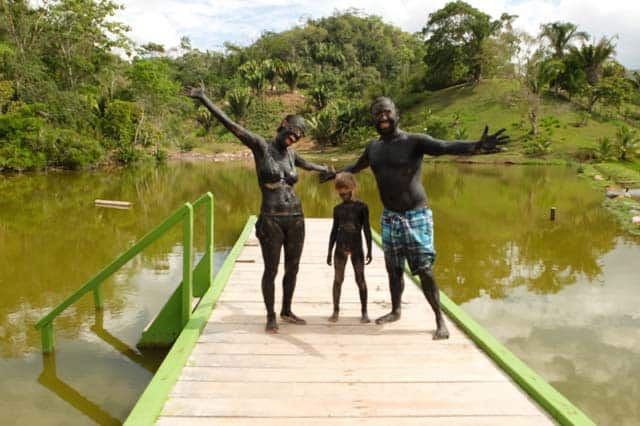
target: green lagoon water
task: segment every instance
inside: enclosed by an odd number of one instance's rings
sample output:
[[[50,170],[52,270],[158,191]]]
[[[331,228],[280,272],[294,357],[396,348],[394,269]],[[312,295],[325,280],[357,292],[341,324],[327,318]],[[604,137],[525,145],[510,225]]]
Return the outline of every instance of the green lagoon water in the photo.
[[[93,275],[182,204],[209,190],[215,194],[215,242],[218,266],[237,237],[248,216],[259,210],[260,195],[251,163],[182,163],[153,168],[107,172],[68,172],[0,177],[0,396],[0,424],[45,425],[117,424],[123,421],[162,360],[163,352],[141,353],[134,348],[142,329],[160,308],[181,278],[180,225],[116,273],[104,286],[105,310],[97,319],[90,294],[55,321],[57,354],[43,362],[36,322]],[[434,214],[437,257],[435,273],[441,288],[517,355],[599,424],[607,425],[640,424],[640,241],[625,236],[601,205],[602,197],[569,168],[536,166],[510,167],[426,164],[423,178]],[[307,217],[329,217],[338,200],[329,184],[318,186],[316,176],[304,173],[297,187]],[[359,197],[369,204],[372,222],[377,230],[382,207],[370,172],[359,173]],[[130,211],[94,207],[94,199],[126,200],[135,203]],[[549,208],[557,207],[557,221],[549,222]],[[200,234],[195,240],[200,255],[205,242]],[[198,218],[195,230],[204,229],[204,221]]]

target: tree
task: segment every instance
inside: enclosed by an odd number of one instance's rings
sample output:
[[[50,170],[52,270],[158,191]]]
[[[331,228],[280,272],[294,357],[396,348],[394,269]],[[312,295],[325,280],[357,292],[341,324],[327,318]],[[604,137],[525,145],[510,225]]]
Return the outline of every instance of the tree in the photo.
[[[564,69],[564,65],[562,61],[550,58],[544,59],[542,55],[542,51],[539,50],[530,57],[525,67],[524,81],[524,85],[528,90],[528,95],[529,109],[528,116],[531,127],[530,133],[533,135],[538,135],[538,121],[540,98],[546,86],[556,79]]]
[[[568,50],[572,47],[572,42],[580,40],[584,41],[588,40],[589,36],[586,32],[578,31],[575,24],[568,22],[558,22],[549,23],[541,25],[541,31],[538,38],[542,41],[547,41],[552,51],[551,57],[557,61],[563,61]],[[563,72],[550,82],[557,96],[559,93],[559,89],[564,85],[565,88],[569,87],[575,90],[573,83],[578,74],[575,73],[576,69],[572,67],[566,66]]]
[[[606,99],[614,100],[622,87],[620,85],[619,79],[615,78],[600,82],[605,65],[615,53],[615,45],[612,38],[602,37],[598,43],[594,44],[583,44],[579,49],[572,46],[571,51],[580,65],[586,76],[586,85],[582,88],[588,99],[588,111],[591,112],[597,100]]]
[[[499,20],[492,20],[490,16],[462,1],[454,1],[446,4],[443,8],[431,13],[422,33],[426,39],[426,53],[424,60],[427,65],[430,78],[431,86],[445,86],[464,81],[471,81],[478,82],[482,78],[487,54],[486,41],[500,30],[503,23]]]
[[[248,89],[244,88],[237,88],[230,91],[227,95],[227,99],[231,113],[237,121],[242,121],[247,113],[252,100],[251,94]]]
[[[249,86],[253,90],[255,94],[261,94],[264,88],[265,82],[267,81],[264,67],[256,61],[252,60],[247,62],[240,66],[238,70],[241,74],[242,78]]]
[[[301,66],[296,63],[285,63],[279,68],[278,72],[283,81],[288,85],[289,91],[293,93],[296,90],[298,83],[302,76],[303,71]]]
[[[575,24],[568,22],[554,22],[541,25],[541,31],[539,37],[542,40],[547,40],[553,52],[552,55],[555,59],[562,59],[570,47],[572,42],[580,40],[584,41],[588,40],[589,36],[586,32],[581,31],[577,31],[577,27]]]
[[[109,0],[62,0],[51,3],[45,3],[46,13],[46,26],[45,45],[46,53],[43,57],[45,64],[56,77],[58,84],[67,89],[73,89],[84,82],[95,82],[95,78],[102,68],[113,61],[112,49],[119,48],[129,51],[131,43],[125,34],[130,29],[123,24],[109,19],[122,7]]]
[[[43,63],[40,58],[41,48],[45,27],[44,23],[46,12],[44,8],[40,7],[36,9],[30,7],[28,1],[24,0],[15,1],[0,1],[0,38],[3,42],[3,69],[5,73],[5,77],[14,82],[16,99],[27,101],[43,100],[42,94],[48,90],[50,78],[46,74]]]
[[[279,61],[275,60],[267,59],[262,62],[261,66],[265,79],[269,82],[270,86],[270,91],[276,91],[276,86],[278,75],[277,70]]]
[[[637,135],[637,131],[628,127],[623,125],[618,130],[616,134],[617,140],[617,148],[619,153],[618,160],[626,161],[628,157],[633,155],[638,146],[640,146],[640,140]]]

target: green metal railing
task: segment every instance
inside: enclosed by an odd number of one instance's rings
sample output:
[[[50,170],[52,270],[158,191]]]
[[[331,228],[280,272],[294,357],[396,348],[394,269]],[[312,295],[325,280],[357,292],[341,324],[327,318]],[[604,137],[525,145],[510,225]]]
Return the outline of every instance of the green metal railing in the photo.
[[[89,292],[93,292],[95,306],[96,310],[102,310],[104,306],[102,283],[134,257],[166,233],[171,228],[178,223],[183,222],[183,277],[181,285],[181,314],[180,321],[183,328],[191,317],[191,303],[193,292],[193,251],[194,209],[202,205],[206,205],[206,230],[205,253],[206,261],[204,267],[207,278],[207,285],[211,286],[213,275],[213,196],[209,191],[193,203],[185,203],[159,225],[142,238],[126,251],[120,255],[100,272],[90,279],[74,293],[39,321],[35,327],[41,331],[42,350],[45,354],[55,351],[55,337],[53,325],[54,320],[69,307]]]

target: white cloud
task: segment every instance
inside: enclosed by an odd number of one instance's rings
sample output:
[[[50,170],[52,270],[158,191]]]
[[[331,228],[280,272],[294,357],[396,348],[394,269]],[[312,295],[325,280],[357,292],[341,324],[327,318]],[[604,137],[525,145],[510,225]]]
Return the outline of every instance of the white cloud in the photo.
[[[302,18],[317,18],[330,15],[336,10],[355,8],[370,14],[381,16],[385,21],[410,32],[420,31],[428,18],[428,14],[442,7],[447,1],[439,0],[427,3],[417,0],[401,0],[401,2],[353,0],[316,2],[307,0],[254,0],[246,1],[216,0],[195,0],[189,1],[167,0],[124,0],[125,9],[117,16],[132,27],[132,37],[139,43],[154,42],[163,44],[167,48],[177,46],[181,36],[189,36],[196,48],[213,50],[220,49],[225,41],[246,45],[256,40],[263,31],[282,31],[300,23]],[[637,29],[637,24],[640,20],[640,4],[623,0],[612,0],[605,2],[593,0],[467,0],[472,5],[496,18],[503,12],[519,15],[515,25],[533,34],[537,34],[540,24],[555,21],[569,21],[596,37],[619,35],[617,57],[627,67],[640,68],[640,49],[635,48],[640,42],[640,33]]]

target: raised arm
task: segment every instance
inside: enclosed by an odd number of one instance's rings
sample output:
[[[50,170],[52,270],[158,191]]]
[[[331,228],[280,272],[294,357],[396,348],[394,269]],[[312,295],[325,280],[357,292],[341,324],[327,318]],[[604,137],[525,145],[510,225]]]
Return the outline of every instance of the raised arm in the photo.
[[[462,155],[483,154],[499,152],[502,150],[498,145],[506,144],[509,140],[509,136],[501,134],[506,130],[504,128],[491,135],[488,134],[488,126],[485,126],[484,132],[479,140],[475,142],[465,141],[446,141],[435,138],[425,134],[411,134],[409,137],[417,141],[422,153],[434,156],[447,154],[458,155]]]
[[[332,256],[333,248],[335,244],[336,240],[338,225],[338,221],[336,211],[334,207],[333,218],[333,222],[331,231],[330,236],[328,251],[327,258],[327,263],[328,265],[332,265]]]
[[[365,203],[362,213],[362,219],[363,227],[362,227],[365,237],[367,247],[366,264],[370,264],[372,260],[372,237],[369,219],[369,212],[368,207]]]
[[[261,137],[249,131],[238,124],[231,119],[218,107],[207,98],[202,87],[194,87],[192,88],[188,88],[185,93],[192,98],[200,100],[205,107],[212,113],[215,118],[219,121],[245,145],[253,151],[259,148],[266,148],[266,141]]]

